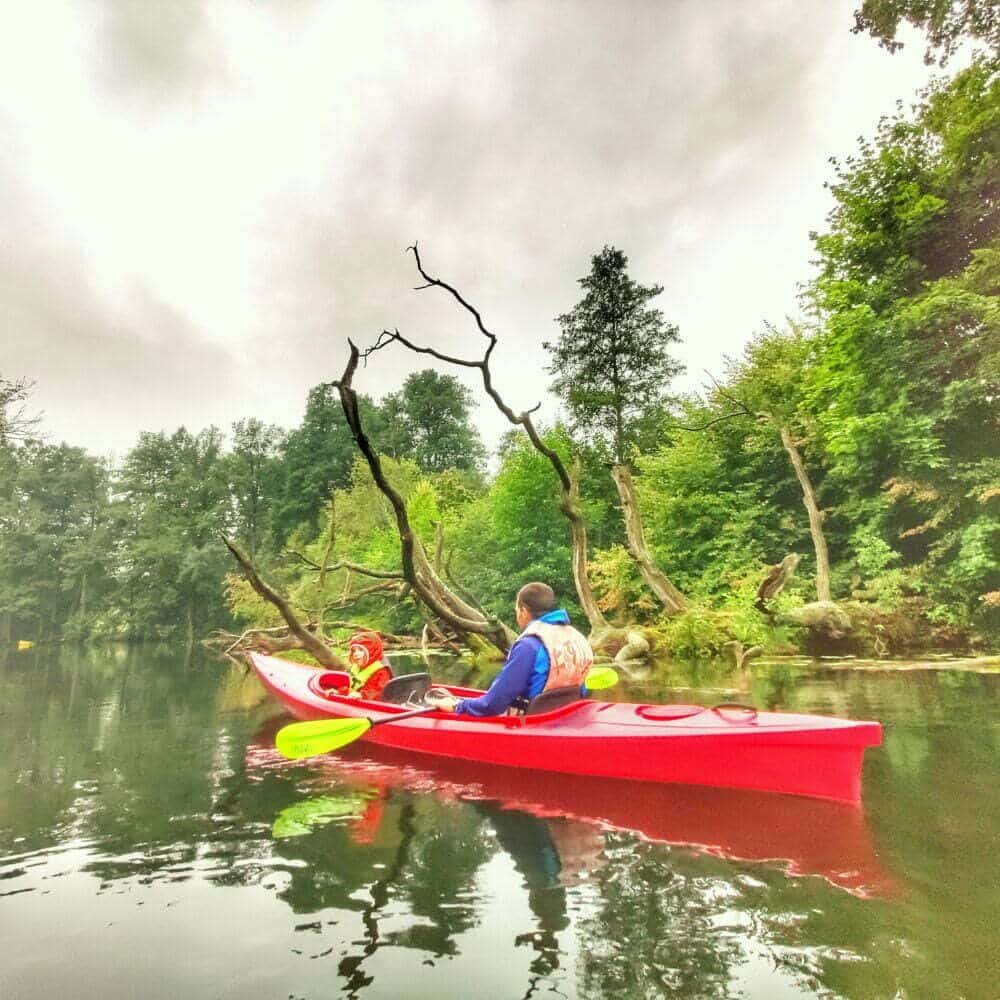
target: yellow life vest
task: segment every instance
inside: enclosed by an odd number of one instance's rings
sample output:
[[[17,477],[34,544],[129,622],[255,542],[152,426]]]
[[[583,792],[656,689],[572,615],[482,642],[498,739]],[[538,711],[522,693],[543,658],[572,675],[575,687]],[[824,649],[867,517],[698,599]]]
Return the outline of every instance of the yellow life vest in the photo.
[[[351,690],[360,690],[374,674],[384,666],[381,660],[377,660],[362,669],[351,668],[350,674],[351,680],[350,682]]]

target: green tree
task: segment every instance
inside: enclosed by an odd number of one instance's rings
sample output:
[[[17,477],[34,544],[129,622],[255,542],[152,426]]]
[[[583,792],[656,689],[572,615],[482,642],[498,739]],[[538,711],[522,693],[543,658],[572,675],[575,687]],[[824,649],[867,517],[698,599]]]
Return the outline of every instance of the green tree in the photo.
[[[657,560],[672,567],[679,585],[694,598],[704,600],[724,599],[749,587],[751,594],[768,564],[809,542],[801,510],[801,496],[777,435],[770,427],[744,412],[733,413],[732,404],[715,397],[707,402],[686,401],[682,419],[685,425],[705,427],[698,434],[674,429],[658,449],[639,458],[638,493],[651,548]]]
[[[213,427],[194,435],[182,428],[172,434],[142,433],[137,445],[128,453],[115,485],[122,543],[119,571],[124,592],[124,611],[130,633],[142,637],[164,637],[176,634],[183,625],[190,641],[198,632],[226,621],[222,600],[222,581],[230,565],[218,537],[225,527],[231,500],[221,433]]]
[[[34,383],[25,378],[8,379],[0,375],[0,448],[10,447],[14,442],[24,439],[38,422],[39,418],[27,416],[25,404],[34,387]]]
[[[274,484],[269,488],[274,496],[273,521],[277,546],[281,546],[300,525],[307,524],[311,532],[315,533],[320,513],[334,489],[345,489],[350,481],[352,468],[357,452],[350,430],[347,426],[336,390],[328,384],[320,384],[310,390],[302,423],[287,434],[280,449],[279,459],[270,470]],[[367,427],[371,422],[376,441],[380,425],[377,409],[369,398],[362,396],[358,401]]]
[[[440,374],[431,368],[407,376],[400,393],[387,395],[380,405],[383,431],[374,435],[378,448],[396,457],[411,456],[425,472],[439,472],[450,468],[468,470],[481,469],[485,460],[485,451],[478,433],[469,420],[474,404],[470,391],[453,376]]]
[[[824,524],[827,514],[819,504],[814,479],[803,458],[802,447],[808,440],[807,421],[802,420],[802,386],[815,342],[794,325],[787,334],[771,328],[746,345],[742,362],[730,364],[728,388],[718,387],[721,404],[734,403],[749,415],[762,419],[774,428],[787,454],[801,491],[802,501],[807,513],[810,533],[816,560],[815,576],[817,597],[820,601],[832,601],[829,549]]]
[[[508,619],[514,598],[520,586],[535,579],[549,583],[574,616],[581,613],[574,598],[576,592],[572,574],[571,543],[558,504],[558,484],[554,481],[548,460],[537,452],[524,436],[512,431],[505,435],[500,451],[500,468],[487,493],[449,519],[448,538],[455,552],[454,569],[457,578],[478,597],[488,611]],[[563,428],[542,433],[544,444],[557,450],[567,462],[573,444]],[[584,515],[592,513],[584,502]]]
[[[59,638],[67,621],[75,618],[75,632],[87,632],[113,584],[113,538],[109,524],[108,475],[104,465],[81,449],[62,444],[55,446],[31,439],[19,448],[8,450],[4,463],[6,473],[0,493],[0,620],[5,635],[18,626],[37,638]]]
[[[805,375],[803,408],[811,414],[831,480],[853,498],[847,512],[858,532],[859,554],[876,537],[896,551],[912,588],[932,595],[941,621],[959,623],[996,614],[987,596],[1000,589],[1000,519],[995,508],[1000,494],[1000,458],[996,445],[1000,414],[1000,203],[996,196],[1000,166],[1000,61],[981,59],[949,81],[936,83],[910,117],[901,113],[882,122],[875,139],[839,167],[827,232],[814,237],[821,269],[811,292],[823,324],[815,361]]]
[[[896,37],[903,20],[926,33],[928,46],[924,58],[927,63],[939,62],[943,66],[964,40],[971,39],[985,43],[994,51],[1000,50],[1000,8],[995,0],[864,0],[862,6],[854,12],[855,22],[853,33],[866,32],[892,53],[904,46]]]
[[[281,429],[273,425],[266,425],[256,418],[234,422],[232,429],[232,448],[228,460],[228,475],[232,499],[235,537],[244,545],[250,557],[254,558],[269,530],[273,505],[273,491],[276,478],[274,471],[283,437]]]
[[[607,447],[616,465],[628,462],[640,419],[663,404],[670,380],[683,369],[668,351],[679,339],[678,329],[664,320],[663,313],[647,304],[663,291],[662,286],[642,286],[627,274],[628,258],[618,249],[606,246],[591,261],[591,273],[577,281],[587,294],[571,311],[556,318],[562,330],[557,341],[544,343],[552,358],[548,371],[555,377],[551,388],[566,406],[571,419],[571,429],[591,441],[600,441]]]
[[[567,407],[573,430],[609,451],[612,461],[612,476],[619,492],[628,551],[646,583],[670,614],[685,608],[686,598],[655,564],[645,539],[640,510],[629,465],[641,431],[648,429],[651,414],[662,413],[670,381],[682,368],[670,355],[668,347],[679,339],[677,327],[666,323],[661,312],[647,304],[663,291],[661,286],[641,286],[627,274],[628,259],[621,251],[607,246],[592,258],[592,272],[578,281],[587,293],[572,311],[557,318],[562,330],[557,342],[545,344],[553,359],[548,371],[556,376],[551,388]]]

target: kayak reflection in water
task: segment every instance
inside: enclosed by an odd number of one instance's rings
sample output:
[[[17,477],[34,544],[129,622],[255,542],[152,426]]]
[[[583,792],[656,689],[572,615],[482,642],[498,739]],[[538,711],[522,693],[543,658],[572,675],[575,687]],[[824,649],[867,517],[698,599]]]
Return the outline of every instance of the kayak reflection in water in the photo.
[[[565,687],[583,688],[586,675],[595,657],[587,639],[571,625],[568,614],[558,607],[554,591],[546,583],[535,582],[524,585],[517,594],[515,609],[517,623],[522,632],[511,648],[501,671],[485,694],[477,698],[457,699],[447,694],[434,699],[435,707],[461,714],[479,717],[500,715],[512,708],[524,707],[526,703],[543,692]]]

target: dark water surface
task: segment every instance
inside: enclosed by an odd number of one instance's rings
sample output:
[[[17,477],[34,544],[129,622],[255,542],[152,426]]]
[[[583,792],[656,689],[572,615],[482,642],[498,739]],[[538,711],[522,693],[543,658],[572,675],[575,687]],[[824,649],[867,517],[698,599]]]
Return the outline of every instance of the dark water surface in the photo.
[[[413,759],[357,746],[341,755],[292,765],[271,750],[279,713],[254,680],[197,652],[122,647],[0,654],[0,998],[18,1000],[154,997],[297,998],[739,997],[988,998],[1000,997],[1000,675],[955,670],[860,672],[806,664],[760,665],[743,691],[719,665],[672,665],[605,694],[631,701],[732,701],[882,720],[886,744],[868,752],[862,810],[780,796],[607,783]]]

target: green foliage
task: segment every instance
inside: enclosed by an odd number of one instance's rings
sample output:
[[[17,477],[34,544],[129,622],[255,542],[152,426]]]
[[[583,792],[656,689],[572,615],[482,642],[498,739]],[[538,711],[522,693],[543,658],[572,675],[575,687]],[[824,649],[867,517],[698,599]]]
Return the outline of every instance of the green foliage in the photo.
[[[228,457],[228,476],[232,500],[233,534],[252,558],[271,536],[277,457],[285,435],[279,427],[265,425],[256,418],[238,421],[233,425],[231,451]]]
[[[771,629],[760,615],[748,603],[729,610],[718,610],[702,604],[695,604],[663,624],[660,629],[665,645],[675,657],[695,659],[724,656],[727,643],[738,641],[746,648],[761,644],[767,649],[779,647],[787,640],[787,633]]]
[[[168,637],[183,626],[192,637],[228,620],[222,603],[221,580],[230,566],[220,541],[231,507],[227,460],[222,447],[222,434],[213,427],[194,435],[182,428],[171,435],[142,433],[138,444],[129,452],[115,483],[117,527],[120,549],[117,573],[123,615],[129,635],[146,638]]]
[[[382,405],[388,423],[399,437],[395,450],[385,449],[389,454],[411,456],[422,470],[429,472],[441,472],[447,469],[476,470],[484,466],[485,450],[477,432],[470,422],[471,409],[474,405],[471,392],[452,375],[443,375],[430,368],[407,376],[400,392],[386,397]]]
[[[304,416],[300,426],[288,432],[281,449],[279,459],[271,471],[275,501],[273,515],[278,544],[282,544],[303,521],[315,524],[333,489],[346,487],[357,451],[336,391],[330,384],[321,384],[310,390]],[[376,417],[375,406],[366,396],[359,397],[359,409],[366,426]]]
[[[660,606],[643,582],[634,561],[622,545],[614,545],[609,548],[595,552],[589,564],[590,581],[596,593],[598,606],[612,622],[623,624],[651,619],[660,610]]]
[[[889,609],[895,608],[901,599],[905,573],[899,566],[901,555],[888,544],[877,529],[870,524],[862,524],[853,533],[853,564],[858,570],[865,585],[876,592],[881,605]]]
[[[45,639],[57,637],[64,623],[71,622],[73,634],[87,634],[106,606],[114,584],[113,547],[115,543],[108,492],[108,471],[105,465],[81,450],[64,444],[54,446],[30,439],[20,447],[0,447],[0,624],[5,620],[26,636]]]
[[[591,273],[578,281],[587,294],[570,312],[557,317],[562,331],[557,342],[544,344],[553,357],[548,372],[556,377],[551,388],[568,407],[573,429],[588,440],[605,444],[617,464],[624,464],[637,437],[642,419],[661,409],[668,384],[682,368],[669,354],[669,346],[679,340],[677,328],[665,322],[661,312],[647,304],[664,290],[659,286],[641,286],[627,274],[628,257],[616,248],[606,246],[592,258]]]
[[[758,334],[746,345],[742,359],[728,363],[728,387],[717,394],[716,403],[721,409],[734,398],[754,413],[766,413],[774,422],[793,427],[800,417],[803,375],[813,358],[816,344],[815,338],[808,336],[801,327],[792,325],[786,334],[769,325],[764,333]]]
[[[821,269],[812,293],[825,321],[814,360],[806,371],[801,409],[811,420],[833,490],[870,551],[873,531],[899,555],[899,570],[880,580],[891,602],[904,585],[932,596],[940,618],[973,625],[983,608],[978,597],[1000,585],[1000,567],[991,527],[991,500],[981,500],[998,480],[995,428],[1000,427],[1000,315],[996,293],[1000,285],[1000,211],[995,195],[1000,163],[1000,63],[983,60],[927,93],[911,118],[901,114],[882,122],[876,139],[839,168],[828,232],[815,238]],[[856,548],[857,569],[864,575],[873,572]]]
[[[938,61],[943,66],[963,41],[971,38],[984,43],[995,52],[1000,48],[1000,9],[994,0],[864,0],[860,9],[855,11],[854,33],[868,32],[883,47],[893,53],[904,46],[896,37],[903,20],[927,34],[926,63]]]
[[[485,450],[471,420],[472,397],[456,378],[427,369],[409,376],[400,392],[389,394],[378,405],[366,396],[359,396],[359,411],[366,433],[378,451],[395,459],[412,458],[424,472],[459,470],[470,475],[473,484],[485,461]],[[338,391],[326,382],[310,390],[303,422],[284,437],[277,459],[267,462],[261,490],[274,496],[273,523],[275,540],[279,549],[304,522],[315,532],[320,515],[332,492],[349,488],[357,450],[343,413]],[[279,437],[275,428],[263,429],[268,449]]]
[[[682,590],[696,598],[727,594],[734,582],[753,572],[760,581],[765,567],[778,561],[789,552],[809,553],[808,527],[802,514],[801,495],[775,432],[750,418],[734,418],[697,433],[675,431],[673,439],[652,454],[639,459],[640,476],[636,481],[648,541],[659,563],[671,567],[672,577]],[[684,422],[698,427],[718,414],[715,410],[690,404]]]
[[[506,437],[501,453],[501,466],[487,493],[473,501],[458,517],[449,517],[448,541],[455,553],[454,568],[457,577],[492,612],[509,619],[516,591],[525,583],[538,579],[549,583],[572,616],[579,616],[571,570],[571,550],[567,524],[558,507],[558,485],[549,462],[535,451],[523,435]],[[572,443],[563,428],[543,433],[543,440],[569,462]],[[582,506],[589,521],[607,514],[601,501],[583,497]]]

